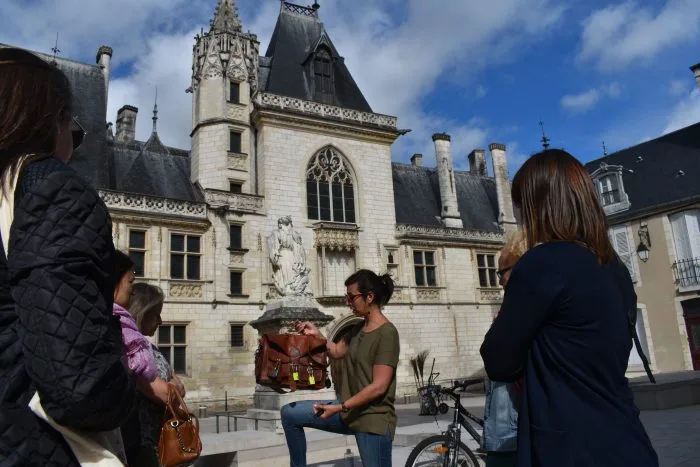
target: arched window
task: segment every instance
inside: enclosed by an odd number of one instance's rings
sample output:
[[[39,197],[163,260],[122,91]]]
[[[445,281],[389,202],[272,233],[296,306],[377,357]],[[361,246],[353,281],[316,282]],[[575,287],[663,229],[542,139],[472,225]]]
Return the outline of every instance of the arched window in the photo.
[[[328,221],[344,223],[355,223],[355,212],[353,182],[352,177],[344,162],[342,155],[332,147],[326,147],[319,151],[310,162],[307,171],[307,198],[308,218],[314,220]]]

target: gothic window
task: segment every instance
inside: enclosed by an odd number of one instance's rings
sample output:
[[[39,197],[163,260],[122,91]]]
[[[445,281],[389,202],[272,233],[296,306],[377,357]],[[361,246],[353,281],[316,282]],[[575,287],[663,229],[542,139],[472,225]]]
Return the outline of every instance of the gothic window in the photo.
[[[309,165],[307,171],[307,204],[308,218],[312,220],[330,221],[344,223],[355,223],[356,219],[355,213],[353,181],[350,172],[346,167],[342,155],[332,147],[326,147],[317,153]]]
[[[201,248],[200,250],[201,236],[172,233],[170,240],[170,279],[176,279],[199,280],[200,276]]]
[[[243,272],[239,271],[230,271],[230,295],[242,295],[243,291]]]
[[[229,183],[229,191],[232,193],[238,194],[242,193],[242,183],[238,182],[234,182],[232,181],[230,182]]]
[[[324,103],[331,104],[333,103],[332,81],[332,65],[331,56],[325,48],[321,48],[317,53],[314,59],[313,68],[314,72],[315,94],[316,98]]]
[[[176,374],[186,374],[186,351],[187,347],[186,332],[186,324],[164,324],[158,327],[158,335],[157,339],[158,345],[158,349],[168,362]]]
[[[436,286],[437,284],[436,274],[435,251],[413,251],[414,259],[414,265],[416,286]]]
[[[145,275],[146,238],[146,232],[142,230],[133,230],[129,229],[129,239],[128,252],[129,256],[134,263],[134,271],[136,277],[144,277]]]
[[[230,227],[230,239],[229,248],[238,250],[242,249],[242,225],[235,225],[231,224]]]
[[[498,287],[498,281],[495,255],[491,254],[477,254],[477,266],[479,278],[479,283],[480,287],[489,288],[493,288]]]

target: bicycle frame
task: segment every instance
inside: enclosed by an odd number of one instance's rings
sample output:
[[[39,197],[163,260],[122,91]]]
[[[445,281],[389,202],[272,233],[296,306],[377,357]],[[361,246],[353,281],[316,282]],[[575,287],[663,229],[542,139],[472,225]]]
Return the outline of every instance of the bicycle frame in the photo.
[[[447,457],[445,467],[455,467],[458,459],[459,445],[461,441],[461,428],[463,427],[480,446],[482,437],[468,420],[472,421],[483,429],[484,421],[468,411],[461,403],[461,396],[454,392],[449,395],[455,400],[455,407],[453,421],[448,427],[445,433],[449,440],[448,452],[455,454]]]

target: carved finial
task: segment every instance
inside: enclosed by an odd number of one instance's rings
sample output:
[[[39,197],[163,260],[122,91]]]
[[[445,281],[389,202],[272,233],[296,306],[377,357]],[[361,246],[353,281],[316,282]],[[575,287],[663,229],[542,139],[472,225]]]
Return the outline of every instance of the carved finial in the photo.
[[[550,140],[546,135],[543,122],[541,120],[539,123],[540,127],[541,125],[542,135],[541,142],[544,149],[546,150],[549,148],[550,144]]]
[[[314,0],[314,2],[311,8],[315,11],[319,11],[318,10],[320,7],[317,0]]]
[[[218,4],[215,10],[214,18],[210,23],[212,31],[221,32],[227,32],[232,33],[241,31],[241,23],[238,14],[237,8],[234,0],[219,0]]]
[[[55,46],[50,50],[53,52],[52,64],[56,65],[56,55],[60,53],[61,51],[58,47],[58,42],[59,34],[57,31],[56,36]]]

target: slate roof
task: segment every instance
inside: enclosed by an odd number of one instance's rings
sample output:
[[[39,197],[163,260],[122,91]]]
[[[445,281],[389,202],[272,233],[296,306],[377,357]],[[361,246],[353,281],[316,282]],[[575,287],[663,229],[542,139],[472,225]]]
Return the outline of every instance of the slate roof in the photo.
[[[278,19],[265,56],[260,59],[259,85],[262,90],[270,93],[323,103],[315,97],[312,87],[313,83],[306,63],[316,49],[317,45],[322,42],[328,45],[335,60],[333,76],[334,88],[332,105],[368,112],[372,110],[350,73],[332,42],[318,16],[319,11],[282,1]]]
[[[700,122],[660,137],[614,153],[586,164],[586,168],[592,173],[604,162],[609,165],[619,165],[634,172],[630,173],[624,170],[622,174],[624,189],[628,195],[631,204],[629,210],[609,216],[612,222],[621,222],[661,210],[667,210],[677,206],[700,201]],[[679,171],[685,174],[680,176]]]
[[[440,214],[442,209],[437,172],[435,168],[430,168],[398,163],[392,163],[392,171],[396,220],[397,224],[406,224],[432,226],[441,227]],[[498,221],[498,205],[495,180],[489,177],[476,175],[462,171],[454,171],[457,193],[458,205],[464,228],[468,230],[473,230],[487,232],[499,232]]]

